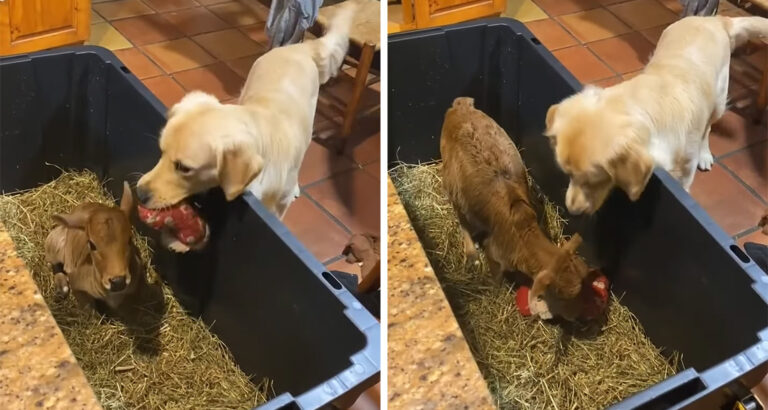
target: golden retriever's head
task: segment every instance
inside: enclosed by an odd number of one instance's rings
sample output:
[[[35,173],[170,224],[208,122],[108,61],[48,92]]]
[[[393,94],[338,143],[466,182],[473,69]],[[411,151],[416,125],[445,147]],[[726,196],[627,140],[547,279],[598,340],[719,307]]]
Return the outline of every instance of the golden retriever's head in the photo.
[[[589,268],[582,258],[575,252],[582,241],[580,234],[576,234],[560,248],[560,254],[535,277],[531,290],[530,297],[534,299],[539,297],[545,300],[551,313],[562,317],[568,320],[574,320],[581,315],[584,305],[581,294],[585,279],[589,273]]]
[[[188,94],[169,111],[168,121],[160,136],[161,158],[154,168],[140,179],[137,185],[137,195],[141,204],[150,209],[156,209],[171,206],[189,196],[220,185],[228,201],[237,198],[262,169],[263,160],[256,151],[256,139],[254,127],[250,126],[249,119],[239,106],[223,105],[213,96],[196,91]]]
[[[623,112],[623,108],[614,104],[601,101],[602,88],[587,86],[582,92],[550,107],[547,114],[545,135],[549,137],[559,166],[569,176],[570,181],[566,196],[566,206],[571,214],[593,213],[599,209],[615,185],[621,188],[632,201],[636,201],[644,190],[653,172],[653,161],[642,142],[647,136],[648,131]]]

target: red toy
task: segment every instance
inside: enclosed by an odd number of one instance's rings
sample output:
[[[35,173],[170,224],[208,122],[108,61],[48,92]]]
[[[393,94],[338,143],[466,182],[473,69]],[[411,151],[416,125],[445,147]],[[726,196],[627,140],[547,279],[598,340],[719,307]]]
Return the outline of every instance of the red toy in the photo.
[[[160,230],[165,234],[171,236],[175,241],[170,238],[165,237],[170,241],[166,244],[169,248],[178,252],[185,252],[191,249],[198,249],[206,244],[209,234],[208,227],[192,206],[185,202],[182,202],[172,207],[159,209],[149,209],[139,205],[138,208],[139,219],[153,229]]]
[[[601,315],[607,307],[609,295],[609,281],[605,276],[596,271],[592,272],[598,274],[591,284],[592,287],[582,287],[582,297],[584,301],[584,307],[581,317],[585,319],[593,319]],[[534,301],[531,305],[529,298],[530,291],[528,287],[522,286],[517,290],[516,297],[516,304],[520,313],[524,316],[537,315],[544,320],[552,317],[544,301]]]

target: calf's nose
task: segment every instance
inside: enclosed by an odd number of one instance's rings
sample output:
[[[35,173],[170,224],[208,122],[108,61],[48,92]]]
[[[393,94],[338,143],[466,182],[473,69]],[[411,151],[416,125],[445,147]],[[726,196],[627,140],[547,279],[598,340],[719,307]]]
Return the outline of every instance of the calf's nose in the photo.
[[[124,276],[121,276],[112,278],[109,279],[110,287],[110,291],[115,292],[121,291],[125,289],[127,284],[126,283],[126,277]]]

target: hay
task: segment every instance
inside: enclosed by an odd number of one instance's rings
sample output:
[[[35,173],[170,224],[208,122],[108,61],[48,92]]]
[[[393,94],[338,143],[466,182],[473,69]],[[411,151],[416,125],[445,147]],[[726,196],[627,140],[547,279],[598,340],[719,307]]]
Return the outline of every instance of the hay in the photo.
[[[445,291],[477,362],[499,407],[505,409],[600,409],[617,402],[674,374],[681,365],[678,354],[672,354],[668,361],[645,335],[637,318],[613,295],[607,323],[597,324],[597,329],[579,329],[523,317],[517,310],[514,290],[509,286],[494,286],[483,255],[477,264],[467,265],[456,215],[443,194],[439,162],[421,165],[400,165],[389,171],[395,186]],[[542,227],[559,243],[562,239],[563,221],[556,206],[544,198],[529,178],[534,199],[538,196]]]
[[[93,172],[65,173],[53,182],[29,191],[0,197],[0,219],[5,225],[15,243],[19,256],[25,261],[75,356],[104,408],[109,409],[217,409],[251,408],[266,401],[270,385],[266,380],[254,385],[235,363],[226,346],[212,334],[200,320],[188,316],[173,296],[172,291],[159,280],[153,268],[148,266],[148,276],[152,285],[132,301],[127,301],[121,311],[112,316],[88,315],[77,307],[72,296],[64,300],[56,297],[50,269],[45,262],[43,251],[44,240],[52,226],[51,214],[69,211],[80,202],[91,201],[114,204]],[[134,232],[134,239],[144,261],[150,261],[151,252],[146,239]]]

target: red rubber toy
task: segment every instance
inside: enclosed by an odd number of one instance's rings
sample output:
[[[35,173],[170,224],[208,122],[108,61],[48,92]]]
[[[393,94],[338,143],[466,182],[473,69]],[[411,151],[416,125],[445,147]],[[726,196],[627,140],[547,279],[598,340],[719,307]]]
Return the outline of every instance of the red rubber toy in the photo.
[[[581,317],[584,319],[593,319],[603,314],[607,306],[610,293],[609,291],[610,285],[608,280],[603,274],[598,274],[591,284],[591,287],[582,287],[582,297],[584,302]],[[529,296],[530,288],[523,286],[517,289],[516,298],[516,304],[518,309],[523,316],[531,316],[531,310],[529,304]]]
[[[158,230],[166,229],[182,243],[191,247],[199,244],[205,240],[207,235],[207,225],[192,206],[184,202],[182,202],[172,207],[160,209],[149,209],[139,205],[138,208],[138,215],[140,220],[152,228]]]
[[[521,314],[526,317],[531,315],[530,307],[528,302],[529,300],[529,296],[530,288],[522,286],[516,291],[516,304]]]

